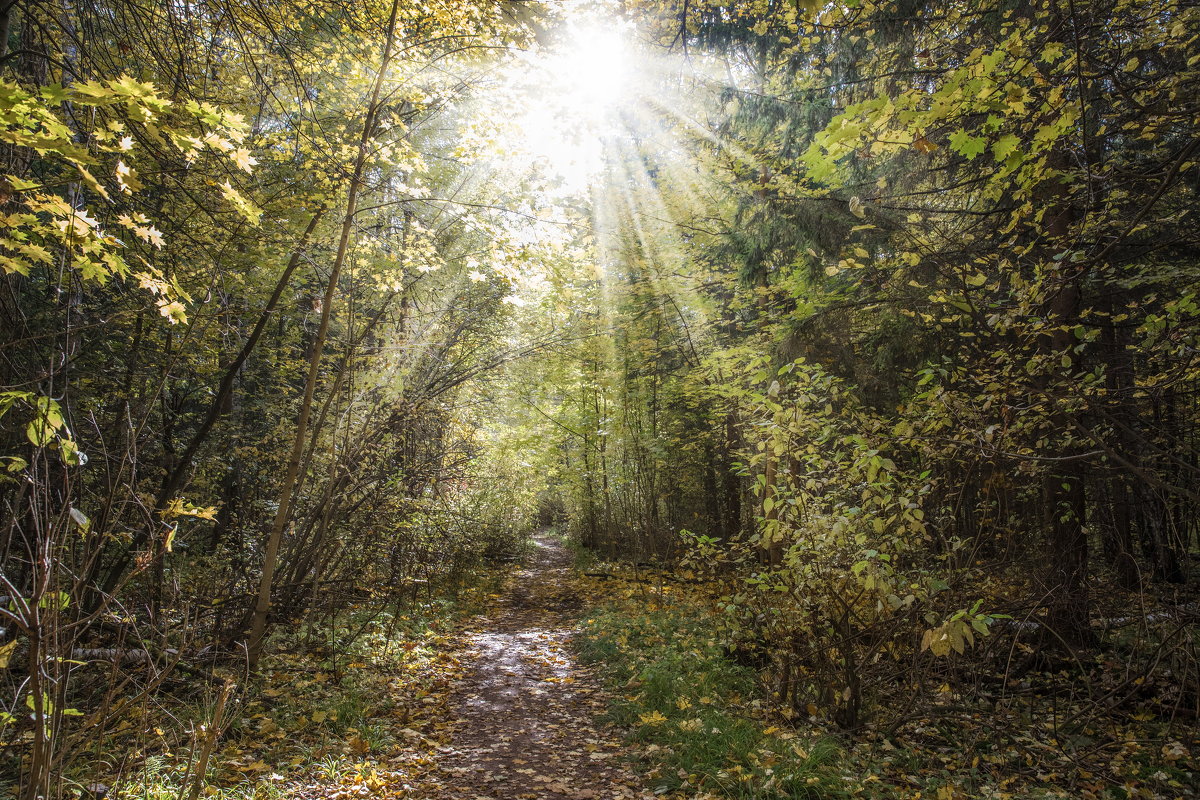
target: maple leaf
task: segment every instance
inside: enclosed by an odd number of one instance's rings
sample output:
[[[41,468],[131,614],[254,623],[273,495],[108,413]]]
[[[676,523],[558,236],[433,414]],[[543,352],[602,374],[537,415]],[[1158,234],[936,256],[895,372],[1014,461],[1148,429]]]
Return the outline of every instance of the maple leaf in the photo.
[[[660,712],[655,710],[647,713],[639,714],[639,719],[644,725],[657,726],[667,721],[667,718]]]
[[[115,174],[120,190],[127,194],[131,194],[135,191],[143,188],[143,184],[138,179],[135,171],[122,161],[118,161],[115,170]]]
[[[252,167],[258,163],[257,159],[250,155],[249,149],[244,148],[239,148],[230,152],[230,157],[235,163],[240,168],[248,173],[252,172]]]
[[[161,231],[154,227],[149,225],[136,227],[134,230],[135,234],[148,243],[152,244],[157,248],[161,249],[164,244],[164,240]]]
[[[250,224],[257,225],[262,214],[262,210],[238,192],[227,180],[220,187],[224,197]]]
[[[176,324],[187,321],[186,310],[183,304],[179,301],[165,302],[159,306],[159,313],[168,320],[172,324]]]
[[[1011,134],[1007,134],[996,140],[992,145],[992,153],[996,161],[1003,161],[1012,153],[1016,150],[1020,143],[1020,139],[1016,136]]]
[[[963,130],[958,130],[950,138],[950,147],[969,160],[972,160],[986,149],[986,140],[981,137],[974,136]]]

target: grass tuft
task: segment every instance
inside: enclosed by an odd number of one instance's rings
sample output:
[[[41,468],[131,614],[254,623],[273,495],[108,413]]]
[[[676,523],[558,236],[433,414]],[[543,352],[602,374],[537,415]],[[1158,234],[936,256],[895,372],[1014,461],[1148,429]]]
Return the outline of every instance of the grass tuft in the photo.
[[[611,721],[628,729],[652,768],[648,770],[649,785],[655,792],[703,792],[730,798],[834,798],[848,795],[834,768],[841,751],[835,740],[825,737],[805,741],[795,731],[771,724],[757,695],[758,683],[753,671],[726,658],[709,617],[701,607],[678,601],[668,606],[614,599],[587,618],[578,645],[582,659],[599,665],[616,697],[611,710]]]

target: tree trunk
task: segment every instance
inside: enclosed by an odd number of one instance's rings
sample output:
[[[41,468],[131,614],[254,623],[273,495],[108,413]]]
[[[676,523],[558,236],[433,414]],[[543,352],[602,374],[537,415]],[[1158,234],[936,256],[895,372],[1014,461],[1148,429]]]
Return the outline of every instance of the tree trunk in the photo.
[[[338,248],[325,290],[318,329],[315,337],[290,456],[280,491],[277,510],[268,536],[256,603],[246,643],[249,670],[256,670],[261,654],[272,598],[272,584],[282,537],[290,515],[293,496],[305,445],[309,417],[311,413],[322,353],[327,335],[338,282],[347,254],[371,139],[381,105],[382,90],[392,56],[399,0],[392,0],[383,53],[367,110],[357,153],[347,192],[346,210],[343,218]]]

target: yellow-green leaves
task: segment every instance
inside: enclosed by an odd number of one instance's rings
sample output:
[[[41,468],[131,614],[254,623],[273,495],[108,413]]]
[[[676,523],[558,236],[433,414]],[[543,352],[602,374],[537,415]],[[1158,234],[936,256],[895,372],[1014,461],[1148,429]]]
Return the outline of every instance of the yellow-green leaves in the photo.
[[[258,225],[263,211],[233,187],[229,181],[225,181],[220,187],[224,198],[234,207],[245,220],[253,225]]]
[[[160,314],[171,323],[186,322],[186,312],[179,288],[159,275],[147,260],[168,243],[157,225],[141,211],[120,211],[113,198],[134,197],[146,187],[137,162],[150,156],[136,146],[138,137],[174,142],[192,162],[208,151],[226,156],[235,168],[249,173],[258,161],[241,145],[248,129],[241,115],[222,111],[208,104],[190,101],[182,105],[183,115],[168,126],[158,118],[173,105],[153,84],[124,76],[49,87],[34,92],[0,80],[0,142],[32,150],[37,157],[39,181],[15,174],[4,177],[5,194],[14,192],[17,211],[4,217],[8,234],[0,240],[0,267],[5,273],[30,276],[34,269],[64,263],[85,283],[103,284],[130,276],[128,261],[136,251],[147,269],[137,274],[141,287],[150,289]],[[254,224],[262,212],[225,180],[220,194],[235,211]],[[112,226],[123,226],[133,234],[132,240],[113,235]],[[67,104],[78,112],[66,119],[57,110]],[[160,170],[162,164],[148,160],[149,169]]]
[[[951,652],[963,654],[966,648],[974,645],[976,632],[982,636],[987,636],[994,621],[1004,615],[992,616],[978,612],[983,601],[977,601],[971,609],[960,609],[940,624],[924,632],[920,646],[921,651],[929,650],[936,657],[948,656]]]
[[[248,173],[252,172],[252,167],[258,163],[256,159],[252,157],[246,148],[237,148],[230,153],[230,157],[234,162],[238,168]]]
[[[205,507],[197,506],[182,498],[172,498],[160,512],[160,516],[165,520],[176,520],[180,518],[192,518],[212,521],[215,517],[218,509],[214,507]]]
[[[36,447],[42,447],[49,443],[52,439],[63,427],[63,419],[60,406],[54,399],[47,397],[35,397],[33,401],[33,418],[26,427],[26,435],[29,441]]]
[[[63,410],[57,399],[24,391],[0,392],[0,419],[15,407],[21,409],[17,413],[25,418],[25,438],[33,447],[57,449],[62,460],[68,467],[85,464],[87,459],[74,442],[65,421]],[[0,456],[4,464],[5,472],[10,474],[20,472],[29,465],[25,458],[9,455]]]
[[[0,669],[7,669],[19,642],[16,638],[9,642],[0,646]]]
[[[975,136],[964,130],[957,130],[951,136],[949,142],[952,149],[962,155],[968,160],[972,160],[986,149],[987,141],[983,137]]]
[[[996,139],[992,144],[991,149],[993,156],[997,162],[1002,162],[1006,160],[1008,156],[1016,151],[1020,144],[1020,138],[1012,134],[1006,134]]]

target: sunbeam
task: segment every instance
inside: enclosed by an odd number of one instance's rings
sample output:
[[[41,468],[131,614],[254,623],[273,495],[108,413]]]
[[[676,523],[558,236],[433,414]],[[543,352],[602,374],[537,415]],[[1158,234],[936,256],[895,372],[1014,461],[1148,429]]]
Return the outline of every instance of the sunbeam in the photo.
[[[607,141],[622,130],[622,118],[639,102],[646,76],[633,45],[629,28],[617,22],[589,19],[570,26],[562,37],[548,51],[531,53],[521,66],[527,81],[524,87],[528,93],[526,107],[514,118],[511,134],[517,149],[538,163],[562,194],[582,194],[599,171]]]

